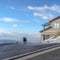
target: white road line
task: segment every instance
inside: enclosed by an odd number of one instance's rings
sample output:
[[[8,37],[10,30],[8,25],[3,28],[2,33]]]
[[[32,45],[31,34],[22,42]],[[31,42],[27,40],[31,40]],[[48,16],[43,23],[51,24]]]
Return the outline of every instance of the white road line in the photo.
[[[35,57],[36,56],[49,52],[59,49],[60,49],[60,47],[56,47],[56,48],[49,49],[44,51],[32,54],[18,59],[14,59],[17,60],[24,60]]]

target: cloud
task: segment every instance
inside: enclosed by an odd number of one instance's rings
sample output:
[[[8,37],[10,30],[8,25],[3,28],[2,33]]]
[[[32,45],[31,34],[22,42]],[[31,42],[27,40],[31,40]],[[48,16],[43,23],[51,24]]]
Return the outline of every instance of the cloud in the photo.
[[[11,6],[7,7],[12,10],[15,10],[15,7]]]
[[[49,9],[57,12],[60,12],[60,6],[54,5],[50,7],[49,8]]]
[[[28,6],[27,8],[31,10],[39,11],[46,10],[48,8],[47,5],[43,5],[45,6],[39,7]]]
[[[10,9],[14,10],[15,8],[14,7],[10,7]]]
[[[35,6],[30,6],[26,7],[30,10],[31,10],[35,11],[33,13],[34,16],[38,16],[43,18],[44,19],[48,19],[48,20],[53,18],[57,16],[58,15],[53,14],[56,13],[60,13],[60,6],[58,5],[51,5],[53,6],[43,5],[45,6],[36,7],[38,6],[33,7]],[[48,13],[47,14],[47,12],[48,12]]]
[[[26,7],[31,10],[34,10],[36,8],[31,6],[30,6]]]
[[[8,22],[17,22],[17,19],[11,18],[3,17],[1,18],[0,19],[1,21]]]
[[[44,19],[52,19],[53,17],[53,15],[51,14],[45,14],[41,13],[43,14],[38,13],[34,13],[34,16],[39,16],[43,18]]]
[[[28,23],[32,21],[28,20],[21,20],[13,18],[3,17],[1,19],[0,17],[0,21],[7,22],[17,22]]]
[[[16,28],[17,26],[17,24],[13,24],[12,27]]]
[[[30,10],[41,11],[45,11],[50,10],[58,12],[60,12],[60,6],[56,5],[49,6],[45,5],[44,6],[38,7],[28,6],[27,8]]]

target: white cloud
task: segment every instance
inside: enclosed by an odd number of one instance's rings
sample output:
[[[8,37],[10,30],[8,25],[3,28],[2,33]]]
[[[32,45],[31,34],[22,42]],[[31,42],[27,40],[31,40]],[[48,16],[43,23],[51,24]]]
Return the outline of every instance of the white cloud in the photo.
[[[45,5],[41,7],[36,7],[28,6],[27,8],[31,10],[39,11],[46,10],[48,8],[47,5]]]
[[[7,7],[12,10],[15,10],[15,7],[11,6]]]
[[[3,17],[1,18],[0,19],[1,21],[8,22],[17,22],[17,19],[11,18]]]
[[[28,23],[32,21],[28,20],[21,20],[13,18],[3,17],[1,19],[0,17],[0,21],[7,22],[19,22]]]
[[[30,6],[26,7],[31,10],[33,10],[35,7]]]
[[[34,6],[36,7],[30,6],[26,7],[30,10],[33,10],[34,11],[33,15],[36,16],[42,17],[44,19],[51,19],[55,17],[56,16],[58,16],[53,14],[56,13],[60,13],[60,6],[58,5],[53,5],[51,6],[46,5],[38,7]],[[39,12],[39,13],[38,14],[38,12]],[[47,12],[48,12],[48,13],[47,14]]]
[[[46,14],[34,13],[34,16],[39,16],[43,18],[44,19],[52,19],[54,16],[51,14]]]
[[[57,12],[60,12],[60,6],[54,5],[50,7],[49,8],[49,9]]]
[[[13,24],[12,27],[16,28],[17,26],[17,24]]]
[[[28,6],[27,8],[31,10],[40,11],[45,11],[50,10],[58,12],[60,12],[60,6],[56,5],[49,6],[45,5],[44,6],[38,7]]]

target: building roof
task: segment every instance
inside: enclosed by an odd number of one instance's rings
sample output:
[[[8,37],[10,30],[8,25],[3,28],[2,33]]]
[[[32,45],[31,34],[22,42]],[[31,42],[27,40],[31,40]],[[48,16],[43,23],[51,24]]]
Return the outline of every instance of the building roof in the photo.
[[[42,24],[42,26],[48,26],[50,24],[48,23],[44,23],[46,24]]]
[[[51,27],[51,26],[47,28],[40,31],[41,32],[45,31],[53,27]]]
[[[50,25],[48,24],[60,18],[60,16],[57,17],[51,20],[47,23],[46,23],[41,26],[45,26]]]
[[[49,23],[56,20],[60,18],[60,16],[57,17],[49,21]]]

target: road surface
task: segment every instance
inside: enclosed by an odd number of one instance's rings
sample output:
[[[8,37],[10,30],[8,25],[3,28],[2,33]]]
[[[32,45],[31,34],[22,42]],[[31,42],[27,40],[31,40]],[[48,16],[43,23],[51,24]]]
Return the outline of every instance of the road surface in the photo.
[[[46,47],[54,45],[55,44],[43,45],[26,45],[22,44],[24,45],[18,44],[10,44],[8,45],[4,45],[0,46],[0,60],[14,56],[23,54],[29,52],[34,51],[39,49],[46,48]]]

